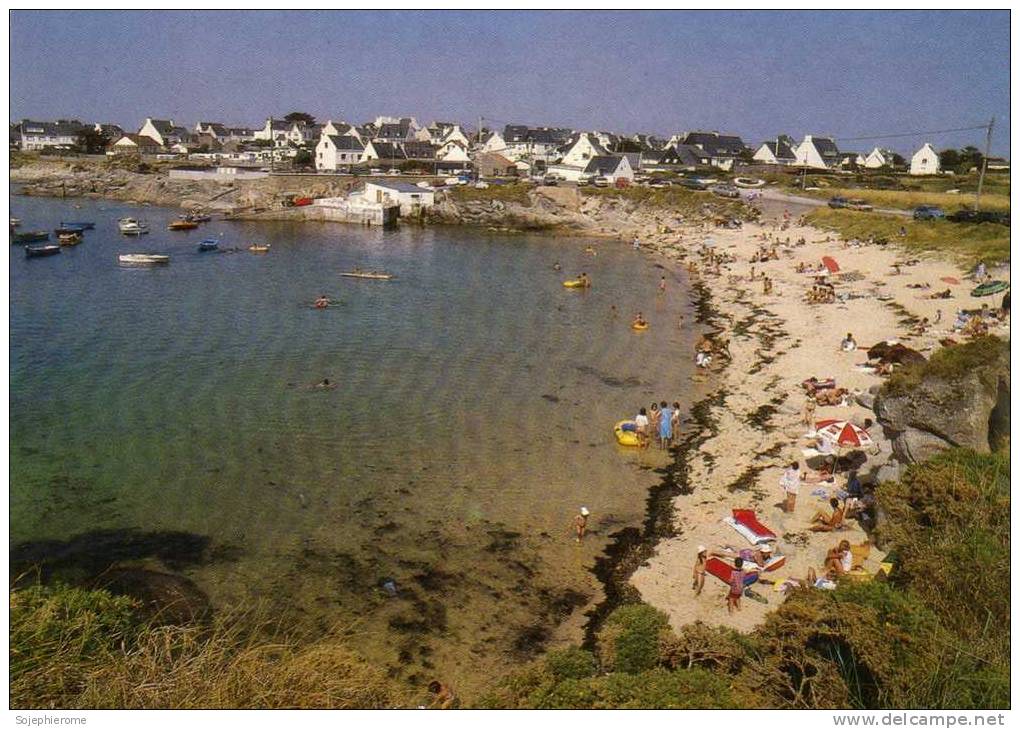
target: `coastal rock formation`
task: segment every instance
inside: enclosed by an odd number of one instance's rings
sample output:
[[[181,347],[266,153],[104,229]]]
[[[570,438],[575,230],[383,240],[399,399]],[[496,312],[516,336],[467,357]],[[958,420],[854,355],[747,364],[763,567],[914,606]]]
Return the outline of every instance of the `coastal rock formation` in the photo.
[[[928,364],[920,365],[898,378],[891,379],[875,399],[875,410],[879,421],[892,441],[894,454],[901,462],[912,463],[924,461],[941,451],[956,446],[964,447],[987,453],[995,440],[1008,433],[1010,380],[1008,345],[990,336],[981,341],[944,350]]]

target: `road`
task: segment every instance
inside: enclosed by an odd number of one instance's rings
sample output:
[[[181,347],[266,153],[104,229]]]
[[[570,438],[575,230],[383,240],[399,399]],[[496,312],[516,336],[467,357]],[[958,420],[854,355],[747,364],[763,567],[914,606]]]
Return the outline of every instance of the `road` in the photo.
[[[755,193],[760,193],[759,201],[763,204],[764,211],[768,214],[782,213],[782,209],[789,209],[792,214],[799,214],[805,212],[804,208],[814,208],[827,206],[826,200],[795,195],[778,190],[765,188],[760,190],[741,190],[742,195],[746,200]],[[900,209],[888,209],[876,208],[874,212],[905,217],[912,217],[912,211]]]

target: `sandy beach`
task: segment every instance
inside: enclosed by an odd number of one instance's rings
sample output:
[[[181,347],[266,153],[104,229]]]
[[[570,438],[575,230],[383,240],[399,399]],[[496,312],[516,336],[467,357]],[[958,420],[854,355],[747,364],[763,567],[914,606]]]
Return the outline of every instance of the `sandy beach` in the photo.
[[[884,381],[881,376],[858,367],[867,361],[866,349],[879,341],[896,340],[929,356],[945,336],[965,341],[951,330],[956,310],[998,305],[1001,298],[975,299],[968,294],[974,285],[960,265],[941,258],[921,257],[890,246],[857,244],[794,221],[783,231],[775,220],[732,229],[698,227],[667,235],[652,229],[638,230],[643,249],[698,265],[693,277],[707,284],[722,339],[729,339],[730,361],[715,362],[705,376],[719,380],[710,414],[716,425],[697,450],[686,453],[690,493],[674,499],[676,536],[658,543],[653,556],[636,569],[630,580],[645,601],[667,613],[674,628],[696,621],[750,631],[785,599],[777,588],[788,577],[803,578],[812,566],[821,573],[826,551],[845,538],[857,546],[868,538],[855,520],[836,533],[810,532],[811,517],[820,510],[828,512],[828,498],[846,487],[846,474],[837,473],[833,484],[802,484],[794,513],[781,509],[783,494],[779,484],[784,468],[795,460],[811,474],[803,450],[809,446],[802,412],[806,398],[801,383],[809,377],[835,378],[837,386],[859,394]],[[759,520],[777,534],[776,550],[787,557],[784,566],[766,576],[776,584],[757,584],[753,588],[766,602],[743,598],[740,612],[729,616],[725,607],[726,584],[709,575],[700,597],[691,590],[691,574],[699,544],[715,550],[748,548],[748,542],[723,520],[734,508],[754,509]],[[832,277],[838,299],[832,304],[811,304],[804,299],[815,278],[795,270],[799,263],[818,266],[825,255],[837,260],[840,272]],[[890,459],[890,445],[877,424],[869,430],[876,443],[859,473],[885,479],[896,472],[893,465],[880,469]],[[854,401],[842,406],[818,406],[813,420],[838,419],[861,425],[875,415]],[[706,240],[716,253],[733,258],[717,272],[707,270],[699,255]],[[778,260],[752,264],[751,259],[762,245],[770,249],[775,242]],[[883,555],[873,547],[862,568],[874,574]],[[858,345],[857,351],[841,352],[840,342],[851,331]],[[924,334],[912,333],[914,319],[935,322]],[[930,293],[951,289],[951,299],[931,299]],[[1008,338],[1008,321],[990,332]],[[772,292],[764,293],[762,274],[772,280]],[[993,270],[994,277],[1008,279],[1008,270]],[[944,283],[943,277],[956,278],[960,284]]]

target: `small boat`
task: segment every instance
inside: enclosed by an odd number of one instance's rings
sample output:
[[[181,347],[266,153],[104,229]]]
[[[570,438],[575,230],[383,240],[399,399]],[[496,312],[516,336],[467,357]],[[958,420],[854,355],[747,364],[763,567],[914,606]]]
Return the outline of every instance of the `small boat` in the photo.
[[[183,220],[197,223],[208,222],[212,220],[212,218],[210,214],[194,212],[186,215],[180,216]]]
[[[95,223],[86,221],[76,222],[65,222],[61,221],[61,227],[78,228],[82,230],[91,230],[95,228]]]
[[[20,225],[21,221],[20,219],[14,217],[10,217],[10,226],[12,229],[17,227]]]
[[[636,331],[643,331],[648,330],[649,326],[648,322],[635,322],[631,324],[631,328]]]
[[[58,241],[61,246],[75,246],[82,242],[83,238],[82,234],[79,232],[67,232],[58,234]]]
[[[11,237],[12,243],[18,244],[23,243],[29,243],[40,242],[49,240],[49,234],[45,231],[29,231],[22,233],[14,233]]]
[[[395,277],[391,274],[375,272],[365,272],[356,271],[352,272],[342,272],[340,275],[344,277],[375,280],[391,280]]]
[[[263,245],[251,244],[248,249],[250,252],[259,254],[268,252],[270,248],[270,244]]]
[[[1010,288],[1010,283],[999,280],[997,281],[989,281],[978,286],[970,292],[972,297],[980,297],[992,295],[1002,292]]]
[[[65,234],[81,234],[86,229],[70,224],[66,224],[62,223],[61,226],[53,231],[59,236]]]
[[[118,220],[118,228],[121,233],[127,235],[141,235],[149,232],[145,223],[141,223],[133,218],[123,218]]]
[[[199,223],[188,220],[176,220],[178,221],[173,221],[167,226],[168,230],[174,231],[185,230],[191,230],[199,227]]]
[[[58,245],[46,245],[44,246],[26,246],[25,251],[27,257],[45,257],[61,253],[61,247]]]
[[[168,264],[170,260],[170,255],[148,254],[123,254],[118,256],[119,263],[126,265],[133,265],[146,266]]]
[[[199,251],[212,251],[218,249],[219,241],[215,239],[205,239],[199,243],[198,247]]]

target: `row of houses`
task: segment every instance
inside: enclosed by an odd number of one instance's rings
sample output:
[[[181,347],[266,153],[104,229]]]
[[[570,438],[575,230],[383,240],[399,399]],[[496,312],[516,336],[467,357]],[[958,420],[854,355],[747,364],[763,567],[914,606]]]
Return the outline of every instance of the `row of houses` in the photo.
[[[437,121],[424,127],[413,117],[379,117],[360,126],[330,119],[323,124],[267,118],[262,127],[239,127],[203,120],[190,129],[171,120],[147,117],[137,132],[127,132],[113,124],[85,124],[76,120],[41,122],[24,119],[12,132],[12,145],[26,151],[73,147],[82,131],[91,129],[110,138],[108,153],[146,155],[168,153],[254,164],[295,156],[301,148],[311,151],[315,168],[321,171],[346,170],[360,165],[399,166],[410,161],[426,164],[436,171],[482,166],[496,174],[531,172],[538,168],[571,180],[600,176],[612,180],[631,177],[638,171],[685,170],[714,167],[730,171],[737,162],[821,170],[874,169],[908,169],[912,175],[932,175],[940,173],[940,158],[930,142],[921,146],[908,161],[889,149],[875,147],[869,154],[841,151],[832,137],[807,135],[799,143],[786,134],[763,142],[753,150],[737,135],[695,130],[663,139],[641,134],[626,136],[600,131],[578,131],[567,128],[508,124],[501,130],[477,130],[473,135],[456,123]]]
[[[770,165],[792,166],[822,170],[830,170],[860,168],[877,170],[907,167],[906,162],[899,154],[887,149],[876,147],[868,154],[853,152],[841,152],[833,138],[820,136],[806,135],[800,144],[787,135],[779,135],[776,139],[763,142],[751,157],[757,162]],[[911,175],[934,175],[940,172],[939,156],[930,143],[926,142],[911,157],[908,168]]]

